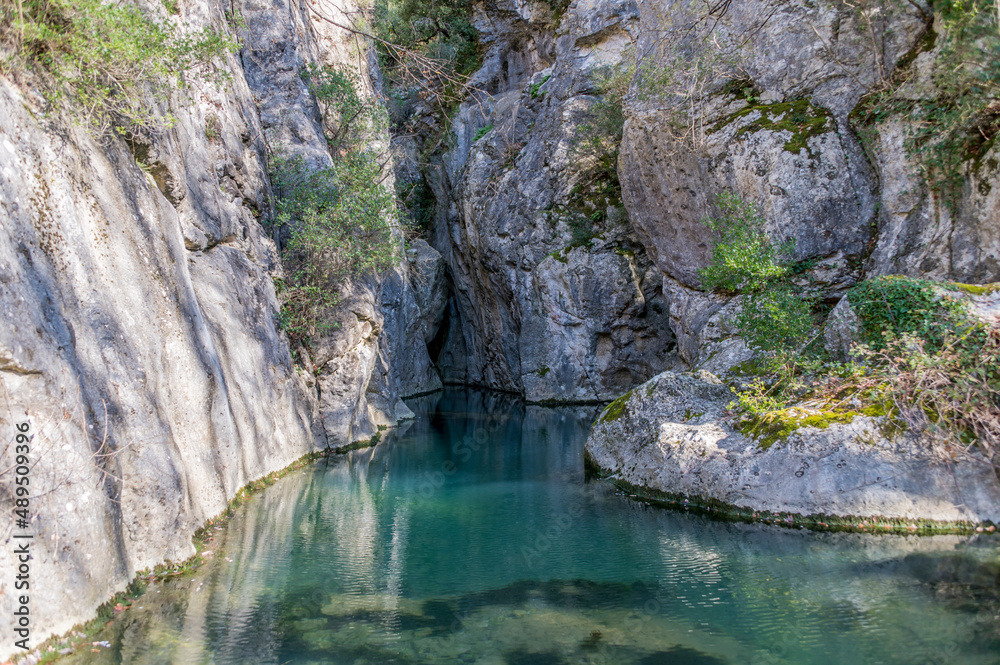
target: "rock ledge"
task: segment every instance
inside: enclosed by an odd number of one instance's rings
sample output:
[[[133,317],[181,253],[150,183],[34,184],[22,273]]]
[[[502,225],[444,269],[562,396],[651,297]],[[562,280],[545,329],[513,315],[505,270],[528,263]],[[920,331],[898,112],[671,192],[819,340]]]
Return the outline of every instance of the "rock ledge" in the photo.
[[[596,420],[586,443],[587,462],[628,491],[645,499],[691,506],[742,519],[760,519],[819,528],[831,527],[894,529],[928,532],[951,530],[992,530],[993,523],[1000,522],[1000,482],[990,462],[975,451],[959,451],[901,435],[888,439],[881,431],[879,418],[859,414],[848,421],[801,427],[767,448],[736,430],[725,406],[733,399],[729,388],[708,372],[686,373],[664,372],[610,404]]]

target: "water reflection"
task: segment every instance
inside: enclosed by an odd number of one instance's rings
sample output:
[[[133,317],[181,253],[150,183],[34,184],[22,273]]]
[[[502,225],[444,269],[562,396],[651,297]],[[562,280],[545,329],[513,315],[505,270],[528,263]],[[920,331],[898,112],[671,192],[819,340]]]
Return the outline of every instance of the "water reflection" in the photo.
[[[453,389],[410,405],[420,418],[387,435],[379,445],[299,472],[250,500],[212,542],[214,559],[191,577],[158,584],[105,629],[111,648],[74,654],[69,663],[475,663],[481,665],[544,663],[640,664],[667,663],[1000,663],[997,541],[991,537],[876,537],[860,534],[817,534],[754,525],[713,522],[706,518],[648,507],[619,496],[604,482],[584,480],[581,448],[595,409],[530,407],[507,395]]]

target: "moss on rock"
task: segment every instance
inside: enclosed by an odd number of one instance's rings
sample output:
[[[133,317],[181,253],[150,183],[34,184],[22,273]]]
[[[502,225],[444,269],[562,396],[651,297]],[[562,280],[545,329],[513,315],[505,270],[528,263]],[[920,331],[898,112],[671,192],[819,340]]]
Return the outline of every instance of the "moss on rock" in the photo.
[[[756,113],[757,117],[736,132],[734,139],[763,130],[774,131],[786,131],[792,134],[782,148],[797,155],[804,149],[812,156],[812,152],[808,145],[808,140],[829,131],[831,115],[827,110],[814,105],[808,99],[802,98],[784,102],[762,103],[752,103],[719,121],[708,130],[709,134],[719,131],[734,122]]]
[[[946,286],[953,290],[964,292],[973,295],[989,295],[1000,291],[1000,282],[979,285],[975,284],[969,284],[954,282],[950,282]]]
[[[633,394],[632,389],[609,404],[602,412],[598,420],[599,423],[611,422],[617,420],[625,414],[628,401],[629,401]]]
[[[845,424],[852,422],[855,417],[863,413],[858,411],[835,411],[807,412],[794,408],[787,408],[744,417],[735,427],[741,433],[758,441],[758,446],[765,451],[778,441],[787,439],[796,430],[809,427],[819,429],[826,429],[833,423]]]

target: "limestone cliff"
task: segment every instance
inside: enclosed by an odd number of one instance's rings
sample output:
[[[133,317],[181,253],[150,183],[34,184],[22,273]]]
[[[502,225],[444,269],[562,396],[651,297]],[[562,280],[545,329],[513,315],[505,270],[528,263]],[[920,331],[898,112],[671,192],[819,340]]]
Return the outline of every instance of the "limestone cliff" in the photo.
[[[68,112],[48,105],[31,78],[0,76],[0,287],[0,390],[4,447],[0,486],[6,511],[13,506],[14,424],[31,423],[32,644],[83,619],[143,568],[192,555],[191,534],[206,519],[220,512],[242,486],[315,450],[371,436],[377,428],[411,415],[399,397],[440,386],[427,357],[423,319],[406,261],[385,278],[352,284],[337,314],[340,325],[317,342],[308,367],[294,366],[288,341],[276,322],[279,306],[272,279],[283,274],[276,248],[261,224],[274,212],[267,168],[267,151],[286,150],[320,166],[331,161],[316,104],[298,73],[306,63],[345,65],[368,72],[369,47],[355,36],[313,18],[300,3],[179,3],[179,21],[191,34],[207,25],[230,32],[225,13],[237,11],[246,23],[234,29],[244,46],[221,64],[228,75],[221,84],[197,78],[171,94],[169,105],[176,124],[156,136],[133,140],[94,136]],[[0,566],[12,571],[14,520],[2,521]],[[8,575],[0,583],[0,608],[10,617],[16,595]],[[2,623],[0,637],[5,651],[14,643],[11,622]]]
[[[726,324],[739,303],[699,290],[698,269],[708,265],[711,235],[701,220],[713,214],[715,195],[728,190],[760,206],[774,238],[795,240],[795,259],[809,268],[804,275],[832,305],[858,280],[890,273],[979,283],[1000,280],[996,150],[989,124],[975,153],[954,167],[964,184],[949,198],[927,181],[908,137],[919,120],[899,111],[871,113],[872,96],[905,79],[897,107],[910,109],[942,54],[942,17],[918,1],[860,8],[831,2],[669,3],[656,1],[582,0],[568,4],[487,2],[476,13],[485,56],[451,128],[451,147],[424,169],[423,176],[437,201],[432,243],[444,256],[453,290],[448,329],[438,360],[444,379],[521,392],[533,400],[607,399],[675,364],[674,350],[686,365],[721,371],[750,357]],[[623,103],[625,122],[615,168],[601,175],[613,194],[592,188],[595,160],[580,148],[596,130],[593,108],[602,101],[601,78],[617,67],[631,82]],[[408,156],[430,149],[425,139],[439,129],[429,109],[418,107],[409,124],[417,136],[396,141]]]

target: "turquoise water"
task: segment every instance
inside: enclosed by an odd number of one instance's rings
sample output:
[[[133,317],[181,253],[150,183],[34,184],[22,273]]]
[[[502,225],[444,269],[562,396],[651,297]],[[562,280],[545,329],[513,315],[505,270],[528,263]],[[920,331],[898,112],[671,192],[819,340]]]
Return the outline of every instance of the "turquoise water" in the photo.
[[[594,409],[526,407],[508,396],[451,389],[411,404],[419,417],[372,448],[320,463],[286,478],[249,501],[229,524],[214,531],[211,560],[193,575],[157,583],[105,629],[103,645],[70,656],[66,662],[97,663],[439,664],[516,665],[567,663],[641,665],[944,663],[1000,663],[1000,541],[992,537],[918,537],[821,534],[761,525],[717,522],[705,517],[646,506],[617,493],[607,482],[584,478],[583,445]]]

